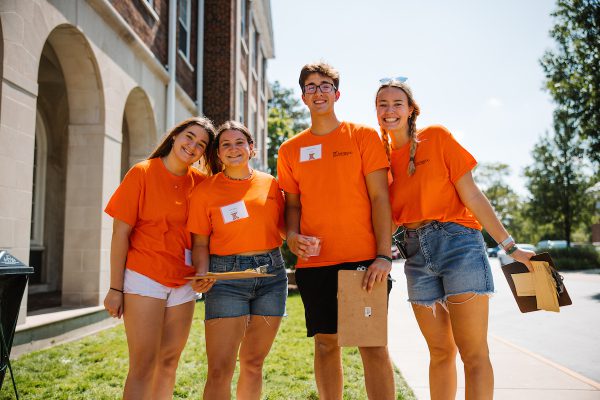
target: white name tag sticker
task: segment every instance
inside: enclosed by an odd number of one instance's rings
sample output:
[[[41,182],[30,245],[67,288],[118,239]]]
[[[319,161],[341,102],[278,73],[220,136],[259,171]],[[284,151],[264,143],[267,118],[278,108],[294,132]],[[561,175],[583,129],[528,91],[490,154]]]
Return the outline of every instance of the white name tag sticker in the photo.
[[[250,217],[243,200],[229,205],[224,206],[220,208],[223,219],[225,224],[241,219]]]
[[[302,147],[300,150],[300,162],[303,162],[316,160],[321,159],[322,155],[322,144],[317,144],[319,145],[315,145],[306,147]]]
[[[192,266],[192,252],[191,250],[186,248],[185,250],[184,248],[185,265],[188,266]]]

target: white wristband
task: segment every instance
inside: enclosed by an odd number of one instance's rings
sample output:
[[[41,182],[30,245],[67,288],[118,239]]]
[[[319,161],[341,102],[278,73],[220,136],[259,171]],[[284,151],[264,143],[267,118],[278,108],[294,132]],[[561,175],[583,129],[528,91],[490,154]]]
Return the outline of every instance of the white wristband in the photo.
[[[510,235],[505,239],[500,243],[500,244],[502,248],[506,249],[506,248],[509,244],[514,243],[514,239]]]

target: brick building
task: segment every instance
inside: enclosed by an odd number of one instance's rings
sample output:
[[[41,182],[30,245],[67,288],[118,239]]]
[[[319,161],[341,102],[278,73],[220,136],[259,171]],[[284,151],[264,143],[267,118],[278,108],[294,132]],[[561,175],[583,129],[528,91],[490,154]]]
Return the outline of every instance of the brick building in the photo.
[[[25,322],[26,311],[54,306],[94,307],[100,305],[109,285],[109,255],[112,220],[101,211],[123,175],[132,164],[146,157],[160,138],[175,122],[192,115],[204,114],[218,124],[230,118],[245,122],[256,138],[258,158],[254,160],[256,169],[266,168],[266,111],[269,89],[267,78],[267,60],[274,57],[270,5],[268,0],[20,0],[0,2],[0,227],[0,247],[35,268],[20,314],[19,323]]]

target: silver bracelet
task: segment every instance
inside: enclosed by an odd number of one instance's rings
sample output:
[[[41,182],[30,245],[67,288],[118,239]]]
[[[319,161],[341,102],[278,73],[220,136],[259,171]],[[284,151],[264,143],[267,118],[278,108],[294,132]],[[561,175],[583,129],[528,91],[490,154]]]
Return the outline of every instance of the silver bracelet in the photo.
[[[500,241],[500,246],[505,249],[510,244],[515,242],[513,238],[509,235],[508,237],[501,242]]]

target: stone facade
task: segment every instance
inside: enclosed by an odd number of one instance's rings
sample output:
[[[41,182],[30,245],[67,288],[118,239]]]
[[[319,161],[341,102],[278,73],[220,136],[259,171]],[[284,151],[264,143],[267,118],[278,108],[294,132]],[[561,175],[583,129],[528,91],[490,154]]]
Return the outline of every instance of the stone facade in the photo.
[[[169,0],[0,0],[0,227],[0,247],[37,269],[23,302],[19,322],[25,321],[28,298],[51,293],[57,294],[59,306],[95,306],[101,304],[109,285],[109,260],[112,220],[102,211],[126,170],[134,163],[145,158],[168,128],[168,26]],[[233,117],[250,124],[259,146],[265,144],[268,89],[264,65],[274,54],[269,0],[189,0],[187,26],[190,36],[184,47],[188,53],[178,50],[176,61],[175,121],[203,112],[218,124]],[[197,47],[199,27],[204,26],[203,47]],[[267,158],[263,156],[254,162],[258,168],[265,168]],[[253,53],[248,42],[251,34],[258,38]],[[203,9],[205,19],[199,23],[198,16]],[[242,40],[242,29],[249,37]],[[267,151],[259,147],[259,154]]]

